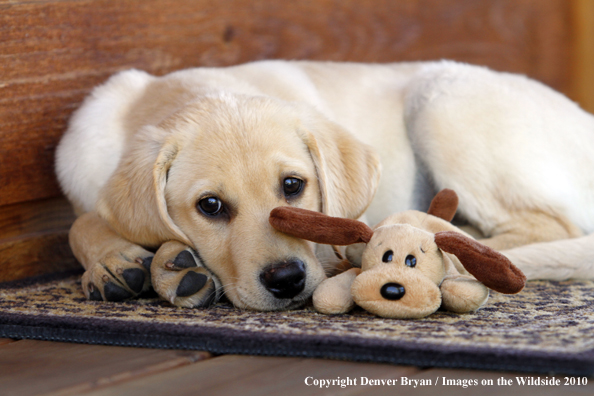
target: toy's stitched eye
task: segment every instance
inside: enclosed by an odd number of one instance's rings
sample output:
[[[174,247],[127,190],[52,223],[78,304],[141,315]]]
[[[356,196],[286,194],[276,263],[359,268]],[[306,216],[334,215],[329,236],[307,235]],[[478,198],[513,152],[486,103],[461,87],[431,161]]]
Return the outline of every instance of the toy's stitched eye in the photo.
[[[304,181],[300,179],[293,177],[288,177],[283,180],[283,189],[285,197],[290,198],[288,197],[293,197],[301,193],[304,185]]]
[[[412,268],[416,266],[416,258],[412,255],[408,255],[405,259],[405,265]]]
[[[382,258],[382,261],[385,262],[391,262],[393,259],[393,251],[391,250],[389,250],[385,252]]]
[[[213,197],[207,197],[200,200],[197,205],[201,212],[208,216],[216,216],[220,214],[223,210],[223,205],[220,199]]]

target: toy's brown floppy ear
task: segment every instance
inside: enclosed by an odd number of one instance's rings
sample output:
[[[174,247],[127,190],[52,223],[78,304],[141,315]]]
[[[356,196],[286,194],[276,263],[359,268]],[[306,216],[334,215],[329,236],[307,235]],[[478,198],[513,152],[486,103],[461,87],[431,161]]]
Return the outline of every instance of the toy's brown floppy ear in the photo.
[[[321,213],[294,207],[283,206],[273,209],[270,214],[269,222],[275,229],[284,233],[303,239],[322,244],[335,245],[348,245],[361,242],[367,243],[372,238],[373,232],[370,227],[359,221],[350,219],[333,217],[328,216]]]
[[[520,292],[525,285],[526,279],[524,274],[502,254],[482,244],[475,240],[453,231],[444,231],[435,234],[435,241],[438,247],[444,251],[452,254],[456,256],[468,272],[469,272],[478,280],[490,289],[507,294],[514,294]]]
[[[431,215],[435,216],[447,221],[451,221],[455,215],[458,205],[458,197],[454,190],[448,189],[443,189],[434,197],[430,205],[430,207],[427,213]]]

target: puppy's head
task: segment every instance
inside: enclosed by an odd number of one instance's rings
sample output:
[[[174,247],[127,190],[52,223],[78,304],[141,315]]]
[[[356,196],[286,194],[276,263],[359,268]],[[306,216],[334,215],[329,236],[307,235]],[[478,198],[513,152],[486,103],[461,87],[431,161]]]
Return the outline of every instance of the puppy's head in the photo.
[[[355,218],[361,215],[373,197],[379,177],[379,162],[372,150],[312,109],[261,97],[248,97],[224,94],[205,97],[187,105],[155,126],[144,127],[135,137],[118,170],[104,190],[99,208],[105,218],[125,237],[140,244],[156,246],[167,240],[176,239],[194,247],[199,253],[204,263],[221,281],[226,295],[237,307],[263,310],[286,309],[298,306],[308,299],[317,285],[325,278],[324,270],[316,258],[313,243],[285,235],[273,229],[268,222],[269,211],[278,206],[294,206],[338,216]]]

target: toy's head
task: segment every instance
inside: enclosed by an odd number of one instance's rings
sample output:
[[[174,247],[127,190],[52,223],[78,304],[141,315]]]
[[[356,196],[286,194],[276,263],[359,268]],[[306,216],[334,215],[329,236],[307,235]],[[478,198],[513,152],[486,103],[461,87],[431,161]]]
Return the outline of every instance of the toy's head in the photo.
[[[428,213],[409,211],[392,215],[372,229],[355,220],[328,217],[322,214],[291,207],[276,208],[271,214],[270,222],[276,229],[298,237],[320,243],[336,245],[348,245],[362,242],[366,244],[360,259],[361,271],[350,283],[350,293],[354,302],[368,311],[383,317],[400,318],[421,318],[429,315],[443,305],[445,309],[456,312],[468,312],[478,309],[488,298],[488,288],[505,293],[518,293],[525,285],[525,277],[505,256],[481,244],[449,223],[456,210],[457,198],[452,190],[444,190],[436,196]],[[321,285],[314,295],[314,304],[318,310],[328,313],[339,313],[346,306],[344,301],[336,301],[336,295],[343,299],[345,294],[336,289],[345,285],[330,278]]]
[[[352,284],[351,291],[354,301],[364,309],[382,316],[413,317],[424,317],[437,310],[441,304],[441,294],[439,287],[445,276],[445,268],[443,264],[443,254],[435,242],[433,234],[407,224],[384,225],[376,229],[361,257],[361,271]]]

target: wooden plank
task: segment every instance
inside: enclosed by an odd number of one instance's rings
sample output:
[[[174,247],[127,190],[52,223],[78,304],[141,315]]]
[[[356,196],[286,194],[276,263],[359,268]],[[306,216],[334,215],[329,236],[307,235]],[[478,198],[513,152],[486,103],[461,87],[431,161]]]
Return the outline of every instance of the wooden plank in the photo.
[[[59,231],[41,232],[24,236],[25,237],[11,238],[0,241],[0,282],[12,281],[45,274],[70,270],[80,268],[80,264],[76,260],[73,255],[68,243],[68,229]]]
[[[10,205],[0,207],[0,240],[17,237],[40,232],[47,231],[69,229],[75,219],[73,210],[69,202],[64,198],[55,198],[53,199],[43,200]]]
[[[571,90],[575,99],[583,108],[594,114],[594,2],[590,0],[572,0],[572,12],[574,31],[573,43],[574,63],[572,85]]]
[[[384,395],[390,393],[424,395],[454,395],[467,394],[498,395],[502,394],[531,395],[536,391],[543,395],[591,395],[594,391],[594,384],[590,383],[584,386],[550,386],[518,385],[517,377],[546,379],[552,377],[531,374],[437,369],[424,370],[408,367],[315,359],[238,356],[224,356],[210,359],[205,353],[67,344],[25,340],[0,347],[0,387],[3,395],[24,395],[33,394],[56,395],[149,395],[172,394],[178,395],[209,394],[258,395],[262,394],[309,395],[339,394],[344,395]],[[357,385],[324,387],[308,386],[305,382],[308,377],[315,379],[357,379]],[[397,379],[398,385],[361,385],[362,377],[375,380]],[[430,380],[432,385],[413,384],[412,380]],[[408,378],[409,384],[402,385],[402,377]],[[464,380],[467,384],[476,381],[477,385],[465,387]],[[506,380],[511,386],[503,385],[502,378]],[[564,384],[564,376],[556,376]]]
[[[520,395],[533,395],[536,389],[541,395],[591,395],[594,391],[594,382],[583,386],[564,386],[565,381],[564,376],[556,376],[562,385],[558,386],[537,386],[518,383],[517,377],[535,380],[539,378],[543,380],[552,377],[536,374],[439,369],[421,370],[417,368],[377,364],[346,362],[316,359],[251,357],[243,356],[223,356],[194,365],[158,374],[142,381],[136,380],[93,391],[90,395],[112,395],[125,394],[129,396],[171,393],[178,395],[204,394],[247,395],[275,394],[292,395],[322,395],[329,394],[352,395],[380,395],[412,392],[416,395],[449,395],[470,394],[493,395],[507,394]],[[305,384],[308,377],[308,383],[312,384],[314,379],[344,379],[345,388],[338,385],[323,387]],[[397,380],[396,385],[382,385],[379,381],[389,379]],[[347,385],[347,379],[356,380],[356,385]],[[424,384],[415,381],[425,380]]]
[[[135,380],[95,390],[84,395],[105,396],[114,395],[141,396],[167,394],[183,395],[206,394],[235,395],[339,395],[384,395],[388,394],[441,395],[447,396],[464,394],[499,395],[503,394],[532,395],[537,391],[541,395],[591,395],[594,390],[593,383],[582,386],[564,386],[564,376],[556,376],[562,385],[552,386],[518,385],[517,377],[535,380],[548,378],[537,375],[467,370],[453,370],[437,369],[421,370],[417,368],[377,364],[331,361],[315,359],[224,356],[154,375],[143,380]],[[323,386],[307,385],[306,380],[313,385],[313,379],[344,380],[345,388],[339,385]],[[382,385],[380,380],[395,379],[395,385]],[[346,383],[357,379],[356,385]],[[513,385],[503,385],[502,378],[508,383]]]
[[[193,351],[161,350],[49,342],[45,341],[22,340],[17,342],[5,345],[0,348],[0,384],[1,394],[7,396],[13,395],[18,396],[45,394],[76,395],[99,386],[115,384],[135,378],[141,378],[196,362],[210,357],[209,353]]]
[[[570,63],[568,52],[569,11],[565,0],[423,0],[409,1],[307,0],[296,2],[281,2],[274,0],[223,0],[215,2],[207,0],[124,0],[116,2],[105,0],[57,1],[0,1],[0,8],[0,123],[0,205],[58,196],[60,192],[53,174],[53,158],[56,145],[72,112],[92,87],[117,71],[134,67],[158,74],[193,66],[220,66],[267,58],[306,59],[375,62],[446,58],[488,65],[496,69],[525,73],[564,91],[568,90]]]
[[[376,364],[369,364],[317,359],[240,356],[227,355],[151,376],[142,380],[135,380],[89,392],[88,395],[117,395],[126,394],[127,396],[157,394],[191,395],[196,394],[255,395],[272,395],[281,394],[285,396],[326,394],[329,389],[306,385],[305,381],[308,376],[316,379],[357,378],[361,376],[368,376],[374,378],[395,378],[405,375],[411,376],[420,371],[415,368]],[[331,389],[336,394],[348,391],[339,386]]]
[[[481,396],[502,395],[527,396],[537,394],[541,396],[554,396],[558,395],[583,396],[594,394],[594,384],[591,380],[584,386],[565,386],[565,376],[561,375],[554,376],[561,381],[559,386],[541,386],[525,384],[519,384],[517,378],[521,377],[534,380],[539,379],[549,379],[553,377],[544,375],[521,373],[493,372],[470,370],[435,369],[421,371],[415,375],[407,376],[410,384],[406,385],[400,384],[394,387],[398,392],[408,392],[417,396],[452,395],[475,395],[480,394]],[[385,395],[388,388],[379,386],[366,388],[359,387],[357,395]],[[421,380],[430,380],[423,386],[420,382],[415,385],[412,379]]]
[[[75,259],[68,245],[68,231],[75,218],[73,211],[69,203],[63,198],[59,198],[8,205],[0,208],[0,282],[22,279],[27,277],[79,268],[80,266]]]
[[[213,394],[228,394],[259,395],[263,394],[272,395],[277,394],[288,395],[314,395],[327,394],[328,388],[321,388],[313,385],[314,379],[334,379],[353,380],[365,377],[380,379],[394,379],[404,375],[413,375],[418,372],[419,368],[379,364],[359,363],[317,359],[301,359],[291,358],[292,362],[289,367],[278,367],[272,358],[259,358],[268,360],[269,367],[256,373],[239,378],[235,383],[220,382],[207,390]],[[333,387],[333,391],[341,394],[349,395],[344,381],[345,387],[337,386]],[[273,358],[287,360],[290,358]],[[310,385],[306,384],[306,379]]]

